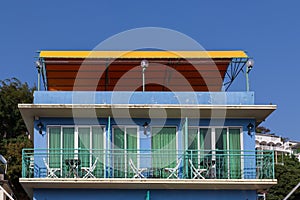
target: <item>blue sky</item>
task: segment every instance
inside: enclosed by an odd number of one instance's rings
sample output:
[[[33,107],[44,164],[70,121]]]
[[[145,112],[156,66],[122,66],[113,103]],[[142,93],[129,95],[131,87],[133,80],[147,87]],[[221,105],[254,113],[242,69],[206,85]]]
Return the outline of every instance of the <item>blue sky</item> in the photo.
[[[200,0],[180,1],[176,0],[168,1],[135,1],[131,0],[125,1],[108,0],[98,1],[60,1],[56,0],[48,1],[0,1],[0,79],[15,77],[32,85],[36,83],[36,72],[34,64],[35,51],[47,49],[54,50],[89,50],[94,48],[97,44],[111,36],[120,32],[135,28],[146,27],[160,27],[172,29],[183,33],[196,40],[207,50],[230,50],[239,49],[246,50],[255,60],[255,66],[250,75],[251,89],[255,91],[256,104],[277,104],[278,108],[262,125],[267,127],[277,134],[295,140],[300,140],[300,133],[296,125],[300,124],[300,108],[299,104],[300,92],[299,88],[300,84],[299,76],[300,70],[298,59],[300,55],[300,15],[299,10],[300,2],[296,0],[285,1],[245,1],[231,0],[227,1],[215,0],[208,1]],[[239,82],[244,83],[244,76],[231,88],[235,90],[246,90]]]

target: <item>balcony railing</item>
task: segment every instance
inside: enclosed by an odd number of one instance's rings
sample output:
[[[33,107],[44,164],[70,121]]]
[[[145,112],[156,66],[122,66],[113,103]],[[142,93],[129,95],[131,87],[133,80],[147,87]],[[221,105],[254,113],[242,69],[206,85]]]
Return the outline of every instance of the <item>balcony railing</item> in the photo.
[[[196,178],[205,179],[274,179],[274,156],[273,151],[259,151],[205,150],[132,150],[116,149],[112,150],[96,149],[23,149],[22,156],[22,177],[25,178],[149,178],[168,179],[172,178],[185,179],[192,179]]]

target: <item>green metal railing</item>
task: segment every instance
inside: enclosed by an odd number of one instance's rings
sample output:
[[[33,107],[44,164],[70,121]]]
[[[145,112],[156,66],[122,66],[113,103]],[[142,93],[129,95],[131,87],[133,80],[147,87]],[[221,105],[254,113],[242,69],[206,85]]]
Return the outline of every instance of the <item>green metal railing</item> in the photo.
[[[206,179],[274,179],[274,156],[273,151],[254,151],[224,150],[162,150],[132,150],[116,149],[112,150],[98,149],[23,149],[22,156],[22,178],[44,178],[48,177],[61,178],[86,178],[90,177],[94,178],[133,178],[139,169],[143,178],[159,178],[163,179],[168,178],[191,179],[196,178],[193,169],[204,169],[200,176]],[[171,175],[170,169],[175,169],[176,176]],[[130,159],[134,165],[130,165]]]

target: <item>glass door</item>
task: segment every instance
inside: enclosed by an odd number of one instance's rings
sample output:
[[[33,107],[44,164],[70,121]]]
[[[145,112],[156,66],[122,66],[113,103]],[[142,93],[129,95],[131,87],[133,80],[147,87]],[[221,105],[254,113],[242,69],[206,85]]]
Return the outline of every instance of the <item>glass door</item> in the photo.
[[[176,166],[178,157],[177,156],[176,145],[177,147],[176,136],[176,127],[152,127],[152,132],[151,145],[152,153],[151,151],[152,159],[153,176],[166,177],[169,175],[160,169],[167,168],[172,168]]]
[[[213,161],[215,161],[216,169],[215,173],[216,178],[221,179],[228,178],[228,170],[227,163],[228,165],[227,159],[228,161],[227,142],[227,128],[215,128],[215,155]]]
[[[129,166],[129,159],[132,159],[133,163],[137,165],[138,167],[137,155],[138,143],[138,139],[137,135],[138,131],[137,127],[114,127],[113,130],[113,159],[114,177],[118,177],[122,178],[127,177],[132,177],[132,171]]]
[[[92,166],[93,164],[96,160],[98,157],[98,160],[96,164],[96,167],[94,171],[94,175],[97,177],[101,178],[105,177],[105,174],[104,173],[106,172],[105,165],[106,162],[105,157],[105,148],[104,144],[105,138],[105,128],[100,126],[93,126],[92,129],[92,136],[91,141],[92,139],[91,145],[92,143],[92,151],[91,162]]]
[[[81,164],[80,163],[81,168],[89,168],[90,166],[90,150],[91,146],[90,145],[90,127],[78,127],[78,151],[79,157]]]
[[[50,127],[48,130],[49,136],[48,140],[49,144],[48,145],[50,150],[49,151],[49,167],[52,168],[61,168],[61,147],[61,128],[59,127]]]
[[[62,168],[64,169],[62,173],[63,177],[71,176],[72,175],[68,172],[70,171],[68,167],[69,167],[69,163],[70,159],[74,159],[74,151],[75,143],[74,138],[75,138],[74,134],[75,128],[73,127],[62,127],[62,163],[64,167]]]
[[[229,158],[229,165],[230,169],[229,171],[231,180],[232,179],[237,179],[241,178],[241,172],[242,174],[241,167],[241,139],[240,137],[241,133],[241,129],[239,128],[229,128],[229,153],[230,151]]]

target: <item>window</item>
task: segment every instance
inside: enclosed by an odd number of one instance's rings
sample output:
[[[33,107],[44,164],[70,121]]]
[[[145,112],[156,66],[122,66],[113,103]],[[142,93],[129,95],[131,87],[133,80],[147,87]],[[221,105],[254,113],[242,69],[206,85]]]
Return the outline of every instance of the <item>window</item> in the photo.
[[[189,156],[192,160],[194,164],[199,165],[202,167],[209,167],[204,164],[212,161],[216,162],[218,167],[217,174],[217,178],[240,178],[241,174],[241,128],[239,127],[236,128],[232,127],[211,127],[207,128],[203,127],[190,127],[188,130],[188,150]]]
[[[129,159],[132,159],[134,163],[138,166],[137,152],[139,148],[138,132],[138,128],[136,127],[129,126],[125,126],[123,127],[113,127],[113,136],[112,140],[113,146],[113,159],[114,177],[120,177],[118,178],[127,177],[133,177],[132,172],[129,166]]]
[[[52,168],[64,168],[64,161],[68,159],[78,158],[81,162],[81,168],[87,168],[91,166],[95,161],[98,156],[98,160],[96,168],[98,167],[99,173],[103,171],[99,169],[104,166],[103,163],[105,163],[104,149],[105,133],[105,126],[48,126],[48,135],[49,157],[49,166]],[[98,174],[98,178],[103,175]],[[65,173],[64,171],[60,173]]]
[[[152,131],[151,146],[152,152],[151,150],[152,160],[152,167],[155,169],[160,169],[168,167],[169,168],[175,167],[177,163],[177,156],[176,145],[177,147],[176,127],[152,127]],[[162,176],[166,178],[168,174],[169,173],[161,172],[157,170],[153,173],[164,173],[162,174],[154,174],[154,176]]]

